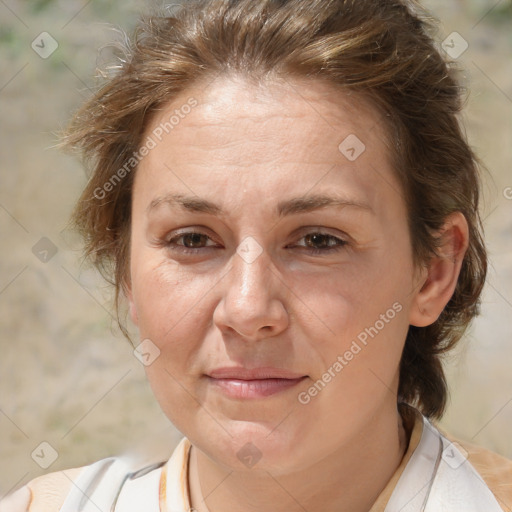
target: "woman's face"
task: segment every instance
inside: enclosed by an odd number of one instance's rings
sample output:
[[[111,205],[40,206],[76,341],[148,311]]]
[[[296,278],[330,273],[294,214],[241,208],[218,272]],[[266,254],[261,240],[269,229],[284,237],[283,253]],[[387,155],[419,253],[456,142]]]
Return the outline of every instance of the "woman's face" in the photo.
[[[258,467],[276,471],[304,467],[367,436],[385,414],[396,414],[399,363],[419,283],[414,271],[405,204],[391,166],[383,126],[377,113],[364,103],[318,82],[287,81],[259,88],[240,80],[223,79],[189,89],[153,119],[144,138],[148,150],[137,170],[134,187],[131,240],[130,295],[132,317],[152,355],[146,370],[154,392],[166,415],[199,449],[223,465],[240,469],[258,462]]]

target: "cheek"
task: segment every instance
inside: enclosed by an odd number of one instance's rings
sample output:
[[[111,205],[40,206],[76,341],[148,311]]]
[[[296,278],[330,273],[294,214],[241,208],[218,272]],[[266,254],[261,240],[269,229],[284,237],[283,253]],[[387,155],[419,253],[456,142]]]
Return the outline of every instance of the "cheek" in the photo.
[[[401,305],[402,309],[406,309],[406,305],[410,299],[412,283],[407,262],[397,264],[395,255],[380,251],[377,255],[367,256],[362,255],[349,266],[340,268],[317,279],[310,281],[306,279],[297,294],[308,298],[308,302],[322,314],[325,325],[331,328],[335,335],[354,336],[361,330],[372,325],[397,302]],[[394,316],[395,311],[393,310],[388,313]]]
[[[387,403],[394,395],[398,382],[399,364],[408,327],[407,316],[401,303],[397,301],[391,303],[386,300],[380,303],[381,307],[355,308],[350,300],[344,298],[336,303],[340,306],[340,312],[338,316],[331,315],[331,323],[335,328],[335,333],[328,338],[317,337],[319,343],[313,348],[321,364],[314,364],[315,372],[310,374],[311,379],[298,398],[300,404],[309,404],[312,417],[323,415],[326,424],[346,424],[348,429],[359,428],[358,422],[372,413],[379,404]]]
[[[165,263],[151,264],[149,257],[137,268],[133,282],[133,291],[139,322],[140,339],[150,339],[159,349],[159,355],[145,370],[154,394],[162,409],[171,421],[179,428],[196,414],[195,401],[189,398],[196,395],[196,370],[201,367],[200,360],[202,342],[206,335],[208,320],[211,316],[205,294],[209,281],[204,276],[193,279],[188,278],[175,267]]]
[[[178,266],[165,261],[152,262],[149,255],[139,266],[134,269],[133,288],[133,297],[139,319],[139,327],[141,334],[149,337],[150,334],[162,342],[179,326],[197,320],[197,315],[203,311],[205,302],[201,300],[211,281],[205,276],[192,279],[180,270]]]
[[[372,373],[380,376],[388,384],[395,378],[408,328],[408,308],[411,295],[411,280],[406,261],[400,266],[396,264],[396,258],[380,256],[365,262],[361,260],[359,268],[352,267],[352,271],[340,270],[321,280],[321,286],[307,286],[303,288],[304,297],[308,296],[307,302],[317,314],[312,323],[307,325],[314,343],[314,349],[320,356],[323,366],[317,370],[321,373],[315,377],[321,378],[324,371],[339,363],[331,372],[340,373],[343,366],[343,373],[361,388],[366,387],[368,375],[374,382],[376,377]],[[338,362],[338,355],[343,359]]]
[[[192,278],[179,271],[175,265],[163,264],[151,265],[147,258],[144,267],[139,267],[133,280],[133,292],[139,321],[138,327],[141,340],[148,339],[158,347],[159,356],[151,366],[146,368],[148,377],[157,397],[161,401],[158,390],[164,390],[169,399],[168,389],[179,401],[182,390],[176,380],[188,388],[193,386],[192,376],[201,369],[201,361],[204,357],[204,343],[210,327],[213,311],[211,301],[211,295],[207,293],[212,286],[212,280],[205,274]]]

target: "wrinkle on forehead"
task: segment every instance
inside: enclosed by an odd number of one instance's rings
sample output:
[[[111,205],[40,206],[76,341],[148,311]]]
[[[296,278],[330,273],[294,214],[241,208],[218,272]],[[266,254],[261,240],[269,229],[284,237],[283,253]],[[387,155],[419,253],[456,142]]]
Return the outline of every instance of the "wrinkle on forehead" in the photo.
[[[208,84],[197,84],[186,90],[164,109],[148,128],[149,132],[193,96],[198,103],[141,163],[140,170],[168,167],[164,172],[192,172],[196,177],[203,173],[208,182],[208,191],[223,196],[231,179],[250,186],[253,179],[247,170],[262,171],[275,174],[274,185],[279,186],[293,176],[303,188],[309,186],[308,176],[318,175],[334,167],[336,173],[342,173],[345,185],[351,183],[364,190],[372,203],[376,192],[376,187],[385,184],[382,178],[391,166],[380,112],[357,94],[345,94],[324,81],[292,78],[256,85],[238,77],[221,77]],[[354,134],[366,144],[366,155],[351,163],[339,152],[338,145],[350,134]]]
[[[323,80],[314,80],[297,77],[270,81],[257,85],[240,77],[220,77],[212,82],[198,83],[185,90],[171,102],[153,119],[148,128],[147,133],[169,118],[169,113],[185,104],[190,97],[194,97],[198,103],[165,138],[171,143],[178,129],[182,143],[211,148],[233,149],[244,142],[244,134],[249,133],[253,144],[269,144],[286,146],[289,128],[306,118],[312,138],[319,137],[332,141],[332,145],[335,149],[347,134],[339,133],[339,124],[349,126],[352,133],[365,133],[368,139],[368,123],[370,123],[372,140],[364,141],[370,144],[386,144],[386,136],[380,112],[359,95],[343,92]],[[280,123],[284,127],[277,135],[266,129],[275,123]],[[233,137],[232,127],[234,123],[238,124],[240,137]],[[207,132],[209,137],[201,137],[201,132]]]

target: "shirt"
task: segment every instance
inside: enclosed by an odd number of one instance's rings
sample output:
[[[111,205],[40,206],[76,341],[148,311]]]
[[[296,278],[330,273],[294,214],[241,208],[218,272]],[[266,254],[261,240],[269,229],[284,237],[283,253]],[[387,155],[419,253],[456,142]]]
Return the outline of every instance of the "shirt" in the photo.
[[[488,450],[460,441],[452,440],[412,407],[413,414],[408,448],[399,466],[369,512],[512,512],[512,462]],[[168,461],[134,471],[127,458],[112,458],[104,459],[84,468],[53,473],[33,480],[22,490],[18,491],[18,497],[31,503],[21,508],[7,508],[0,506],[0,512],[14,512],[25,510],[32,512],[141,512],[188,512],[192,510],[189,494],[188,469],[191,444],[187,438],[183,438]]]

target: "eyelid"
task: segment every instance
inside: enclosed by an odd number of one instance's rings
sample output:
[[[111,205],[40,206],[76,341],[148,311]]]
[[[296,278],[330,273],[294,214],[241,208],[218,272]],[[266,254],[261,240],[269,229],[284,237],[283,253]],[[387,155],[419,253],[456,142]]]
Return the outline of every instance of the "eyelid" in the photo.
[[[314,226],[304,226],[294,231],[290,236],[292,239],[296,239],[301,238],[310,234],[316,234],[333,237],[338,239],[344,242],[349,243],[354,240],[345,232],[335,228],[331,228],[320,226]]]
[[[188,248],[181,244],[175,244],[180,247],[184,247],[187,249],[202,249],[215,246],[213,244],[208,245],[208,241],[214,242],[215,245],[219,244],[214,240],[212,236],[203,230],[202,231],[191,228],[186,228],[186,231],[176,232],[170,237],[166,237],[165,244],[169,244],[174,241],[188,235],[192,235],[196,234],[205,236],[208,240],[206,246],[201,248]]]

